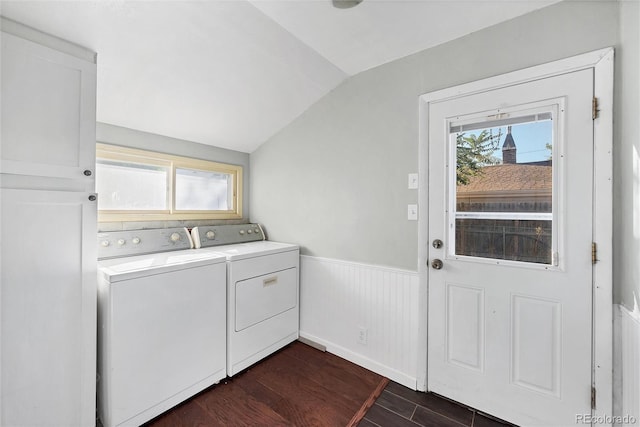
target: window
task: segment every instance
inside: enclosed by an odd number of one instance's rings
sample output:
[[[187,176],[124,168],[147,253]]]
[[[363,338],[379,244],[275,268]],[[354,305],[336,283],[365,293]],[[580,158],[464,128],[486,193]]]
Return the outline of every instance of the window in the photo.
[[[96,157],[96,186],[98,194],[98,204],[99,222],[111,221],[179,220],[192,219],[234,219],[242,217],[242,167],[208,161],[98,143]]]
[[[553,183],[554,114],[552,106],[532,111],[510,114],[508,118],[474,123],[451,123],[450,140],[456,168],[450,171],[450,180],[455,183],[455,202],[451,206],[451,228],[455,235],[454,255],[518,261],[543,264],[554,264],[553,257],[555,251],[553,215],[554,210]]]

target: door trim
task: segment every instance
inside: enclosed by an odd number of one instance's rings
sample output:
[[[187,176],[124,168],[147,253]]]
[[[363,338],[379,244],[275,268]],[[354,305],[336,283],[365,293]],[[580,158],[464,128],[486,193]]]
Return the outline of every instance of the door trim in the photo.
[[[612,350],[613,346],[612,251],[612,196],[613,86],[614,48],[606,48],[595,51],[481,80],[424,94],[419,99],[419,207],[424,214],[428,212],[428,184],[429,108],[430,104],[546,78],[584,69],[594,69],[594,93],[598,101],[599,115],[593,122],[594,144],[593,231],[593,241],[597,243],[597,261],[593,267],[593,324],[592,385],[597,391],[596,406],[591,415],[604,417],[613,415],[612,377],[613,363]],[[428,226],[428,214],[419,216],[418,234],[419,308],[428,307],[428,270],[427,261],[429,257]],[[427,353],[428,311],[422,308],[419,312],[418,335],[417,340],[418,346],[417,389],[423,391],[427,390]]]

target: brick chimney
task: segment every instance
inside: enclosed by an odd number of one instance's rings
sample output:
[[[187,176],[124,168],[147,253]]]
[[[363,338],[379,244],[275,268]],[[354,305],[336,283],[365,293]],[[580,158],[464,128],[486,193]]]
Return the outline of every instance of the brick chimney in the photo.
[[[511,126],[508,126],[507,134],[502,148],[503,164],[516,164],[517,160],[516,151],[517,151],[515,143],[511,133]]]

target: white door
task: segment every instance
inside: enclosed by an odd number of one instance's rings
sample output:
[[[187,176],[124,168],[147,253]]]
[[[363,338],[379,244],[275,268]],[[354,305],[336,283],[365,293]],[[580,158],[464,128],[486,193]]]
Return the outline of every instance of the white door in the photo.
[[[519,425],[575,425],[578,416],[591,413],[592,357],[592,230],[593,136],[592,105],[594,81],[592,68],[530,82],[429,104],[429,264],[428,389]]]
[[[1,189],[0,193],[1,221],[1,253],[0,272],[1,316],[0,327],[1,370],[0,426],[87,426],[95,424],[96,356],[96,202],[88,192],[17,190]]]

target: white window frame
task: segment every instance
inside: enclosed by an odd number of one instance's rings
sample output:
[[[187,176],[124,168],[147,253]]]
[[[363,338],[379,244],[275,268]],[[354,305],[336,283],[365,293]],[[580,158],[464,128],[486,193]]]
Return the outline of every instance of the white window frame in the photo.
[[[456,207],[457,201],[457,186],[451,184],[455,179],[456,167],[449,168],[451,173],[448,191],[449,223],[449,241],[455,242],[457,219],[520,220],[539,220],[552,221],[552,231],[551,258],[550,263],[536,263],[528,261],[519,261],[497,258],[486,258],[456,254],[456,245],[450,245],[448,256],[456,259],[479,263],[485,263],[518,266],[530,268],[553,269],[559,267],[557,262],[560,254],[564,249],[563,236],[563,222],[558,213],[563,210],[564,197],[563,193],[564,169],[563,159],[564,149],[564,116],[560,112],[565,110],[565,98],[556,98],[548,100],[519,105],[497,111],[486,111],[449,121],[447,125],[448,129],[462,128],[471,124],[480,124],[484,118],[487,124],[474,130],[481,130],[495,125],[500,115],[505,117],[510,116],[519,121],[515,123],[520,123],[521,118],[536,118],[540,116],[548,116],[552,118],[552,156],[554,160],[552,175],[552,213],[492,212],[458,212]],[[449,165],[456,165],[456,147],[454,133],[450,130],[449,159]],[[496,118],[493,123],[488,119],[492,117]]]
[[[98,210],[98,222],[154,221],[174,220],[229,219],[242,219],[242,190],[243,170],[242,166],[221,163],[205,160],[119,146],[101,143],[96,144],[96,158],[100,159],[129,162],[133,162],[141,164],[166,167],[169,171],[168,190],[168,209],[160,210]],[[228,174],[232,176],[232,208],[228,210],[177,210],[175,206],[175,191],[176,169],[189,169]]]

